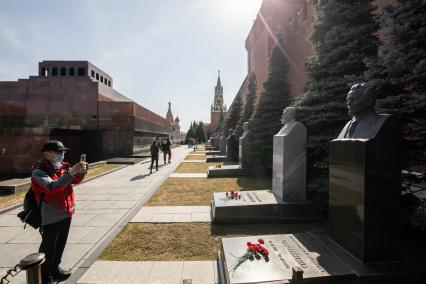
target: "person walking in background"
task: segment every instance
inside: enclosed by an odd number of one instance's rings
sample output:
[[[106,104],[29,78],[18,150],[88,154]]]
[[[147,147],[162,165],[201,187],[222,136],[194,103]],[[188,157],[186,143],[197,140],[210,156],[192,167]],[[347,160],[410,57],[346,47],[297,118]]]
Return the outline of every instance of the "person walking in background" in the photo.
[[[161,149],[163,153],[164,163],[165,165],[167,162],[167,155],[168,157],[168,163],[171,163],[171,143],[169,137],[164,138],[161,145]]]
[[[156,138],[154,138],[150,147],[151,156],[151,160],[150,173],[152,173],[152,169],[155,161],[156,165],[156,171],[158,171],[158,167],[159,151],[159,144],[157,136]]]
[[[83,179],[87,171],[87,163],[81,161],[72,167],[69,163],[63,162],[65,152],[70,150],[64,146],[62,142],[56,140],[46,141],[42,148],[43,158],[34,164],[31,177],[31,187],[35,195],[37,201],[41,207],[41,226],[42,240],[39,251],[45,254],[46,259],[42,266],[42,283],[54,283],[64,281],[70,277],[71,272],[60,267],[61,260],[67,240],[73,214],[75,209],[74,198],[74,194],[72,185],[80,183]]]

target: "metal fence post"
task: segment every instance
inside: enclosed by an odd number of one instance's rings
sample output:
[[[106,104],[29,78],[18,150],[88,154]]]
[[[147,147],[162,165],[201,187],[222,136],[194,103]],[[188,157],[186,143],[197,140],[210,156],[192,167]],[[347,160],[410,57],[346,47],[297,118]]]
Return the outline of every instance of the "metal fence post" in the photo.
[[[291,284],[303,284],[303,273],[304,271],[299,267],[293,267],[292,270],[292,277]]]
[[[45,254],[43,253],[34,253],[27,256],[20,261],[20,265],[21,269],[26,270],[26,278],[27,284],[42,284],[41,270],[41,266],[45,261]]]

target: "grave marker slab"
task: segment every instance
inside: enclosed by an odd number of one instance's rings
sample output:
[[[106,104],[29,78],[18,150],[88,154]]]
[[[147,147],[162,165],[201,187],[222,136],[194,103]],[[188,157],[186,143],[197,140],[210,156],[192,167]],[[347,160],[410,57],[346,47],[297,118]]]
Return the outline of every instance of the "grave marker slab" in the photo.
[[[331,251],[322,243],[311,234],[307,233],[301,233],[299,234],[269,235],[248,237],[226,238],[222,238],[222,262],[220,266],[223,270],[221,272],[226,283],[234,284],[263,283],[276,282],[292,279],[292,267],[299,267],[304,271],[303,275],[304,279],[315,278],[329,278],[346,276],[349,279],[353,277],[353,271],[347,266]],[[265,243],[263,246],[269,251],[269,260],[262,259],[247,260],[235,268],[237,258],[244,255],[247,251],[247,242],[257,243],[257,239],[263,239]]]

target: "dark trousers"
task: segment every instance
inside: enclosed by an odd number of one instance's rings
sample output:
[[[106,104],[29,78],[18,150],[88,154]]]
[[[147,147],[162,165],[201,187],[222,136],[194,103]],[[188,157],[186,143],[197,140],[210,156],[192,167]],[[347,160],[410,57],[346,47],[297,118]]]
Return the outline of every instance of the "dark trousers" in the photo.
[[[156,163],[156,168],[158,171],[158,154],[156,155],[152,155],[151,158],[151,167],[150,165],[151,172],[154,164],[155,161]]]
[[[168,150],[164,150],[163,153],[164,162],[166,162],[167,154],[168,156],[168,160],[170,163],[171,157],[171,151],[170,149]]]
[[[47,283],[47,277],[52,275],[58,268],[62,257],[67,240],[71,222],[71,218],[67,218],[63,220],[52,224],[44,225],[42,228],[42,241],[39,250],[39,252],[45,253],[46,260],[42,266],[42,273],[43,283]]]

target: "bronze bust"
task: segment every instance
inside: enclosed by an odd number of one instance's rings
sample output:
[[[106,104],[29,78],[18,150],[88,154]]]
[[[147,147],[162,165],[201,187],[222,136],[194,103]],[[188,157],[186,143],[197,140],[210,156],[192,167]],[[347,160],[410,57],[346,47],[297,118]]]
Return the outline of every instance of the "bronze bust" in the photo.
[[[375,109],[376,95],[372,87],[365,83],[358,83],[353,85],[347,95],[346,102],[349,114],[352,118],[344,127],[338,137],[338,139],[373,139],[377,134],[385,121],[390,115],[380,115],[376,113]]]

